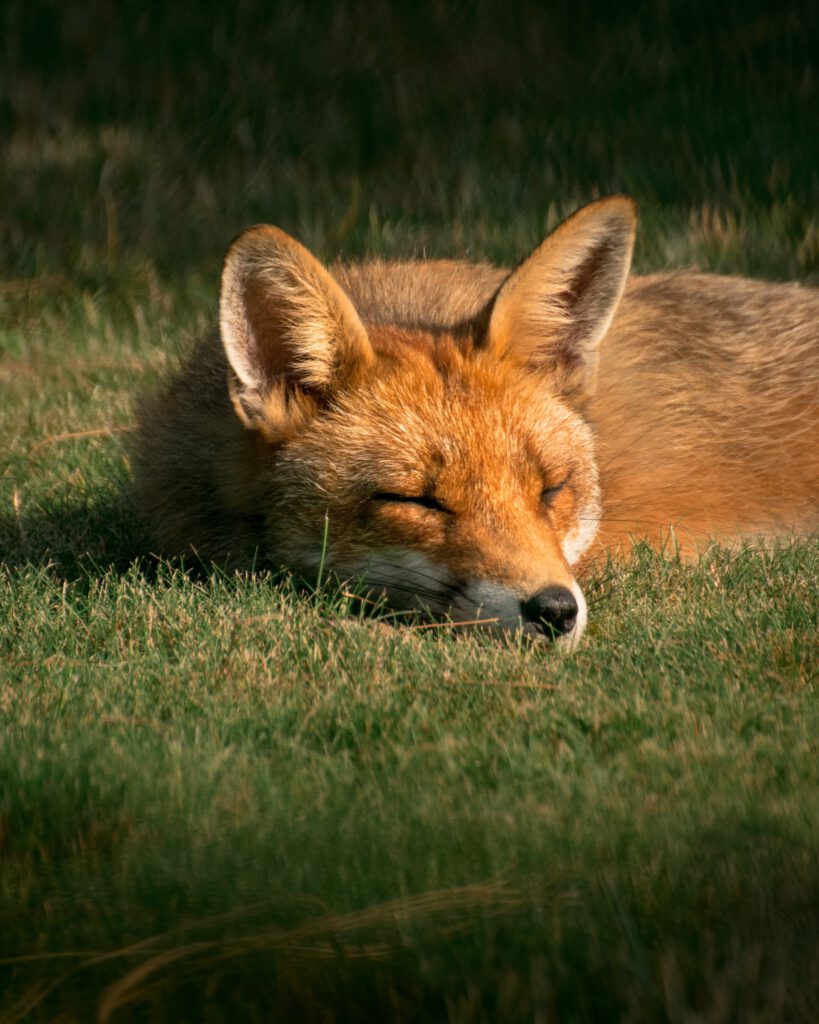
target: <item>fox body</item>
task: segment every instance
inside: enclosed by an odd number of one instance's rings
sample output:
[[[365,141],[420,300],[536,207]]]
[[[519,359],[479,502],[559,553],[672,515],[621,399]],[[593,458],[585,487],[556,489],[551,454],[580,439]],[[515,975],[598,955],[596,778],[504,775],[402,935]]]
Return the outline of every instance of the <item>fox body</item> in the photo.
[[[227,253],[222,278],[219,333],[201,342],[161,393],[142,402],[134,448],[137,503],[164,552],[186,552],[237,566],[272,564],[314,576],[320,565],[401,607],[576,644],[587,616],[576,573],[586,562],[642,538],[694,553],[712,538],[807,536],[819,530],[819,290],[690,273],[628,278],[636,220],[631,200],[613,196],[580,209],[513,271],[449,260],[324,267],[296,241],[274,227],[253,227],[239,236]]]

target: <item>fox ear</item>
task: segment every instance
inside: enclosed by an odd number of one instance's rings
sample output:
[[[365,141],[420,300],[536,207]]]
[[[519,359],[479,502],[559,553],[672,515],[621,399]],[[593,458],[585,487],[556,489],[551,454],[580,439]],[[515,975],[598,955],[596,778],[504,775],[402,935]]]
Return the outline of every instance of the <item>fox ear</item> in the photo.
[[[277,421],[296,413],[293,401],[296,391],[303,405],[314,408],[334,392],[354,382],[375,358],[362,321],[340,286],[312,254],[290,236],[275,227],[261,225],[247,229],[236,238],[226,253],[221,280],[220,307],[220,334],[230,367],[230,389],[234,407],[245,425],[274,438],[285,426]]]
[[[628,197],[616,196],[589,203],[563,222],[539,247],[510,274],[495,296],[489,314],[486,346],[500,358],[511,358],[525,365],[545,369],[553,375],[560,393],[579,400],[594,388],[598,345],[610,325],[624,289],[631,262],[636,224],[636,206]]]

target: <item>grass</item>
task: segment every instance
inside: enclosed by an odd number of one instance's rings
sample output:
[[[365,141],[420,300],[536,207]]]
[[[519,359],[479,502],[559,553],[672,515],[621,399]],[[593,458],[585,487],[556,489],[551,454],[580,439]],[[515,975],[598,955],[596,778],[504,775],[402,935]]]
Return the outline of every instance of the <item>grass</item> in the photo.
[[[812,542],[765,551],[713,549],[694,567],[645,550],[589,579],[589,638],[576,655],[364,619],[330,583],[306,597],[286,579],[159,563],[128,504],[124,444],[134,393],[155,381],[179,349],[213,322],[219,258],[231,234],[256,219],[281,223],[324,256],[427,252],[515,260],[576,203],[615,189],[635,194],[642,207],[638,270],[683,266],[819,282],[818,15],[794,5],[647,4],[604,15],[592,4],[580,30],[573,5],[422,5],[403,16],[381,2],[308,10],[282,2],[268,9],[94,4],[75,11],[12,0],[0,16],[0,189],[0,965],[0,1021],[479,1020],[775,1022],[819,1019],[819,808],[818,707],[819,546]]]
[[[698,1009],[713,1017],[726,1000],[739,1019],[781,1019],[786,1011],[812,1015],[811,991],[791,991],[794,979],[810,977],[818,893],[815,875],[816,758],[815,550],[792,548],[770,555],[717,553],[694,569],[645,555],[627,572],[602,581],[592,640],[570,660],[533,649],[382,627],[344,615],[332,595],[309,603],[268,578],[193,580],[178,570],[103,572],[60,586],[42,568],[21,571],[3,585],[5,720],[2,755],[5,894],[16,905],[15,949],[71,953],[71,959],[15,963],[8,992],[24,997],[36,980],[60,981],[61,997],[81,1006],[132,996],[151,1007],[182,1006],[184,1019],[201,1020],[214,1000],[227,1019],[236,1000],[258,1009],[292,1004],[309,1018],[394,1006],[404,1016],[453,1014],[528,1019],[526,1009],[599,1020],[628,1008],[634,1020],[651,1020]],[[781,588],[776,603],[758,584],[765,579]]]

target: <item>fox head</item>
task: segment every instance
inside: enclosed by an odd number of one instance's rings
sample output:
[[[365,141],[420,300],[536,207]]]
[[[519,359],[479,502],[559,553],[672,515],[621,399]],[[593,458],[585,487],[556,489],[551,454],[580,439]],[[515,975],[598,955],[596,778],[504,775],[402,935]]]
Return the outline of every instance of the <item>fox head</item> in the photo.
[[[263,556],[305,574],[315,574],[320,567],[385,598],[393,608],[413,608],[460,623],[557,639],[571,648],[579,639],[586,621],[585,601],[571,569],[594,538],[601,513],[592,431],[582,416],[584,404],[595,386],[597,351],[621,297],[630,265],[636,219],[633,203],[622,196],[590,203],[562,224],[504,280],[482,313],[453,332],[385,323],[357,308],[339,283],[303,246],[275,227],[257,226],[242,233],[228,250],[222,276],[220,332],[228,364],[228,387],[235,412],[256,443],[257,504],[264,523]]]

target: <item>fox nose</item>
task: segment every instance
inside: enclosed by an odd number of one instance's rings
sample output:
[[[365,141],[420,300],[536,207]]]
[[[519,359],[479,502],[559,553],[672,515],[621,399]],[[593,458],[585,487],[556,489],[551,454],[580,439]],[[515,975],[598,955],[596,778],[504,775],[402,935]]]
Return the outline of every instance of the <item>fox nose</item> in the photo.
[[[572,592],[566,587],[554,585],[541,589],[521,603],[521,614],[524,620],[535,625],[548,636],[557,637],[571,632],[577,622],[578,610],[577,602]]]

